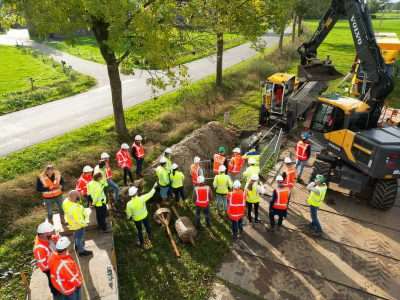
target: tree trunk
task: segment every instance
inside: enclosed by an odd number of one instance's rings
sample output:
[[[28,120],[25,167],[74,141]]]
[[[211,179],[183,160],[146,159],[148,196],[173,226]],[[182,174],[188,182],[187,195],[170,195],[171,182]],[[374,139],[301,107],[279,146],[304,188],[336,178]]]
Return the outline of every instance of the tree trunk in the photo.
[[[283,29],[282,27],[280,31],[279,42],[279,50],[280,54],[283,54],[283,42],[285,30],[285,27],[283,27]]]
[[[296,24],[297,16],[295,13],[293,16],[292,32],[292,43],[296,42],[295,41],[296,31]]]
[[[224,48],[223,33],[219,32],[221,33],[217,33],[217,54],[216,73],[216,85],[218,88],[222,87],[222,83],[223,67],[223,54]]]
[[[300,37],[301,36],[303,32],[302,23],[302,19],[303,19],[301,15],[299,15],[298,18],[298,37]]]

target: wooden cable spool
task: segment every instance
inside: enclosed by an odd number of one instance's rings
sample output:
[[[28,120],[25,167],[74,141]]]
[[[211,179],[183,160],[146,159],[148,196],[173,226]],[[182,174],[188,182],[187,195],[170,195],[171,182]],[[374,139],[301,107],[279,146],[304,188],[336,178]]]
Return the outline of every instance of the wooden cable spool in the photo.
[[[171,218],[171,210],[167,208],[161,208],[159,204],[156,204],[158,208],[154,214],[154,219],[157,223],[162,225],[166,230],[168,236],[176,256],[179,257],[181,256],[178,248],[174,239],[172,235],[172,233],[169,227],[169,223]]]
[[[179,237],[182,241],[186,243],[190,243],[194,246],[195,244],[194,239],[197,235],[197,231],[195,227],[191,221],[188,217],[181,217],[174,206],[172,206],[172,210],[176,216],[177,219],[175,223],[175,228]]]

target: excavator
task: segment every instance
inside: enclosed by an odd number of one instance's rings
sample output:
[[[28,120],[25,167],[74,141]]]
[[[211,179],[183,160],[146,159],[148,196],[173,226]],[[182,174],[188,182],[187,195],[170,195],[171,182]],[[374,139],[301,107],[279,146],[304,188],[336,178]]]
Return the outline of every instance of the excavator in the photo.
[[[321,20],[317,29],[310,40],[302,44],[298,49],[301,63],[298,67],[298,80],[306,82],[325,82],[336,79],[342,76],[335,68],[331,61],[317,59],[317,50],[340,18],[348,18],[356,52],[358,68],[362,69],[363,80],[367,82],[362,93],[357,98],[336,94],[328,96],[319,96],[307,113],[305,123],[312,135],[311,141],[318,151],[312,175],[321,174],[325,176],[329,182],[335,183],[341,187],[349,190],[358,197],[366,198],[371,206],[384,210],[390,209],[395,203],[400,175],[400,130],[399,126],[385,127],[378,126],[385,99],[392,92],[394,85],[393,80],[377,43],[367,5],[363,0],[332,0],[330,7]],[[400,50],[400,43],[394,42],[389,49]]]

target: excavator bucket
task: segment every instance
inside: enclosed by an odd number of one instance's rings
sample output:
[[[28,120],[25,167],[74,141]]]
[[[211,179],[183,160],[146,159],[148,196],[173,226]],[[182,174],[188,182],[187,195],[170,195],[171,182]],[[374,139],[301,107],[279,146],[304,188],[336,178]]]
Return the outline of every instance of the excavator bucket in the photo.
[[[298,77],[300,81],[328,81],[337,79],[343,77],[344,75],[335,69],[334,65],[323,62],[315,62],[310,64],[304,65],[298,65]]]

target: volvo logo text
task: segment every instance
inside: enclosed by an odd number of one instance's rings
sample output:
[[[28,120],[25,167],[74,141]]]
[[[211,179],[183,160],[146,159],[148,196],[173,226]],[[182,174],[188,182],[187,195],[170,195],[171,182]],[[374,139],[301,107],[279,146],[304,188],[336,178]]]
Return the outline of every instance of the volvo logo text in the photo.
[[[358,45],[362,45],[362,41],[360,32],[354,15],[353,15],[350,20],[351,21],[351,25],[353,29],[353,32],[354,34]]]

